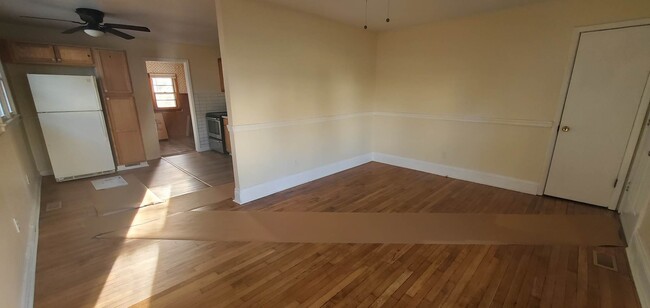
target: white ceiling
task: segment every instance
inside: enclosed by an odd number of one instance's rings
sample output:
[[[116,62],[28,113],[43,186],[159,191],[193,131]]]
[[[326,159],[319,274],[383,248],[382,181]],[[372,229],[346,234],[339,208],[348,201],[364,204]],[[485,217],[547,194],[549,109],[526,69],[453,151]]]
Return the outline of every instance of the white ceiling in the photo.
[[[74,8],[83,7],[98,9],[106,13],[105,22],[140,25],[149,27],[153,32],[149,33],[126,31],[138,38],[199,44],[218,44],[218,36],[214,0],[0,0],[0,21],[23,24],[46,26],[63,30],[76,26],[71,23],[27,19],[18,17],[23,15],[73,20],[80,20],[74,12]],[[390,0],[390,23],[385,22],[387,4],[389,0],[368,0],[368,29],[377,31],[400,28],[445,19],[495,10],[548,0]],[[301,11],[307,12],[354,26],[363,27],[364,21],[364,8],[365,0],[264,0]]]
[[[379,31],[406,27],[446,19],[523,5],[531,3],[547,1],[548,0],[390,0],[390,23],[385,22],[386,17],[388,0],[368,0],[368,24],[369,30],[375,30]],[[264,0],[302,11],[310,13],[362,28],[364,24],[365,8],[365,0]]]
[[[0,0],[0,21],[23,24],[44,26],[63,29],[72,28],[75,24],[62,22],[33,20],[18,17],[23,15],[80,21],[74,10],[79,7],[98,9],[106,13],[104,21],[111,23],[120,23],[146,26],[150,28],[152,32],[148,33],[124,30],[126,32],[138,38],[199,44],[217,44],[218,40],[215,5],[215,0],[55,0]]]

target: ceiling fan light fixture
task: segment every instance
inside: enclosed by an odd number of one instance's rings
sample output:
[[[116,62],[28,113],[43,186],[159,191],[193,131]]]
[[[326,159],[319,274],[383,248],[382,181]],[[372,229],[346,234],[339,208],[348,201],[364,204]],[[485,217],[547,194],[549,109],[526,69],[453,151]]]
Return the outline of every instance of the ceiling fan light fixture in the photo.
[[[105,35],[105,32],[97,29],[84,29],[83,31],[88,35],[94,37],[101,37]]]

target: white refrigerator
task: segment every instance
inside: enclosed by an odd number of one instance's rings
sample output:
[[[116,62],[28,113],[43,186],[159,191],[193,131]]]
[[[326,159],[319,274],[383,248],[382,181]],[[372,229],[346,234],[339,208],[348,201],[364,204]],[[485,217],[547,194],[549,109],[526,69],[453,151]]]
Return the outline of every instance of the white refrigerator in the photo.
[[[36,109],[55,177],[57,182],[115,172],[115,166],[96,81],[94,76],[80,76],[28,74],[28,79]]]

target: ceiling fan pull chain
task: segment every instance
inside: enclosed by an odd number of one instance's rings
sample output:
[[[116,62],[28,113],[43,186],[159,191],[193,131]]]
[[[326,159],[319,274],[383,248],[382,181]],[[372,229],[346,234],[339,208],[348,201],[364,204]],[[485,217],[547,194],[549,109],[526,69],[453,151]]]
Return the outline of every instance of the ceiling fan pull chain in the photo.
[[[367,19],[368,13],[368,0],[365,0],[365,12],[364,25],[364,29],[367,29],[368,28],[367,23],[368,17]]]
[[[390,0],[387,0],[387,4],[386,21],[387,23],[390,22]]]

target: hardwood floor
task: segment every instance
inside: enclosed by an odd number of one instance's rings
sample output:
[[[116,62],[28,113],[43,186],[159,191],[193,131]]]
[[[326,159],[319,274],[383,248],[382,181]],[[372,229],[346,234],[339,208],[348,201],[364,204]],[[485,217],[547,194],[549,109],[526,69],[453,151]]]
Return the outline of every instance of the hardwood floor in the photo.
[[[216,186],[235,181],[233,180],[233,171],[232,160],[229,155],[222,154],[212,151],[208,151],[204,152],[194,152],[183,155],[180,155],[165,157],[164,160],[189,173],[199,178],[204,182],[212,186]]]
[[[194,140],[192,136],[188,137],[171,137],[168,139],[159,141],[160,151],[160,155],[164,157],[182,154],[193,152],[195,152]]]
[[[60,184],[45,180],[43,187],[43,204],[61,199],[63,209],[41,213],[35,306],[40,307],[217,307],[249,306],[254,307],[322,306],[329,307],[465,307],[539,306],[547,307],[640,307],[623,248],[599,247],[499,245],[294,244],[283,243],[92,239],[85,234],[91,201],[79,191],[80,181]],[[241,206],[228,200],[207,206],[201,210],[338,211],[343,212],[444,212],[615,215],[610,211],[564,200],[532,196],[375,163],[371,163]],[[131,171],[147,186],[164,187],[167,178],[183,188],[172,190],[177,193],[200,189],[206,185],[189,174],[189,170],[210,162],[209,156],[180,159],[174,164],[185,168],[174,173],[163,159],[149,168]],[[618,272],[593,265],[592,251],[599,251],[616,257]]]
[[[249,203],[242,207],[229,199],[202,209],[229,210],[295,211],[348,212],[421,212],[446,213],[536,214],[587,214],[616,216],[615,212],[577,202],[544,196],[536,196],[425,173],[378,163],[370,163],[293,188]]]

